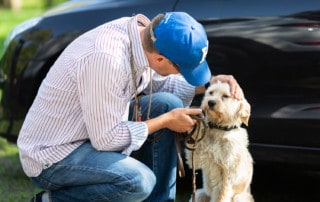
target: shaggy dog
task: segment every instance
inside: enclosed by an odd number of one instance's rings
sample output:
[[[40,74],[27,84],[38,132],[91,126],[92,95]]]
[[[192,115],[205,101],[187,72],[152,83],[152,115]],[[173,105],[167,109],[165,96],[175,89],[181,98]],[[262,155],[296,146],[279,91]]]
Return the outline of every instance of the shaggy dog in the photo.
[[[206,91],[201,106],[204,113],[204,117],[207,128],[203,138],[199,141],[195,150],[193,151],[186,149],[186,155],[187,163],[191,168],[193,162],[196,169],[202,169],[203,183],[203,188],[196,191],[196,202],[250,202],[255,201],[250,193],[250,185],[253,173],[253,161],[248,149],[248,139],[247,130],[240,126],[243,124],[248,125],[250,113],[250,104],[244,99],[240,101],[231,97],[229,84],[219,82],[211,85]]]

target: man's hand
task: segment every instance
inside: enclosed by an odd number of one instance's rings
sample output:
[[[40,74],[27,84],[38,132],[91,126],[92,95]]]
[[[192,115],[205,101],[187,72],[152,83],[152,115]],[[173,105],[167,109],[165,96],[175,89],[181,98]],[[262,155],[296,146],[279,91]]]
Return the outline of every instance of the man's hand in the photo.
[[[148,134],[151,134],[161,129],[166,128],[176,132],[185,132],[191,130],[196,123],[197,121],[196,120],[191,118],[191,115],[195,115],[194,116],[202,114],[202,110],[198,108],[176,108],[171,111],[161,115],[161,116],[151,119],[145,121],[148,127]]]
[[[218,76],[214,76],[211,80],[210,83],[216,83],[218,80],[224,83],[228,83],[230,86],[230,90],[231,94],[234,98],[238,100],[242,100],[244,97],[243,91],[242,90],[240,86],[236,80],[232,75],[216,75]]]
[[[174,131],[179,132],[184,132],[188,131],[192,129],[194,125],[197,121],[190,116],[195,116],[200,115],[202,114],[202,110],[198,108],[177,108],[167,113],[168,115],[167,128]]]

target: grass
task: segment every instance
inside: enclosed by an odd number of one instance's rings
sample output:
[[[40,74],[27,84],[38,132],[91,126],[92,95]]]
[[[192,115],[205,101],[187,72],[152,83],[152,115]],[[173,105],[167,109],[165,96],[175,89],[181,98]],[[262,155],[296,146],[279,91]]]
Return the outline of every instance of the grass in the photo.
[[[20,202],[29,201],[34,193],[39,191],[25,175],[23,172],[19,159],[17,146],[8,142],[2,138],[0,138],[0,166],[1,164],[0,171],[1,180],[0,187],[0,202]]]

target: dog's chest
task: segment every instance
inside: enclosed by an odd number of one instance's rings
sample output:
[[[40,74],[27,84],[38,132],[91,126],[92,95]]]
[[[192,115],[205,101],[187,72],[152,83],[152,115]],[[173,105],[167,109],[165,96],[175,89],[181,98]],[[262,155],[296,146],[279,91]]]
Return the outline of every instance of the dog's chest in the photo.
[[[197,149],[198,157],[205,161],[209,159],[213,159],[220,162],[223,161],[232,161],[236,159],[239,154],[246,150],[247,144],[247,136],[240,131],[242,130],[232,131],[210,130],[200,142]]]

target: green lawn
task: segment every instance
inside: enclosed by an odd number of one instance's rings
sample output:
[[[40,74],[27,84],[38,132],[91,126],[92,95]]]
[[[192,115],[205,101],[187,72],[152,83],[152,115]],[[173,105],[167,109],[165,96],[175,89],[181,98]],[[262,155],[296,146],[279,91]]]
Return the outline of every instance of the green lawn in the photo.
[[[18,152],[17,146],[15,144],[11,144],[2,138],[0,138],[0,174],[1,178],[0,189],[0,202],[25,202],[30,200],[33,194],[39,191],[24,174],[21,166],[19,161]]]

